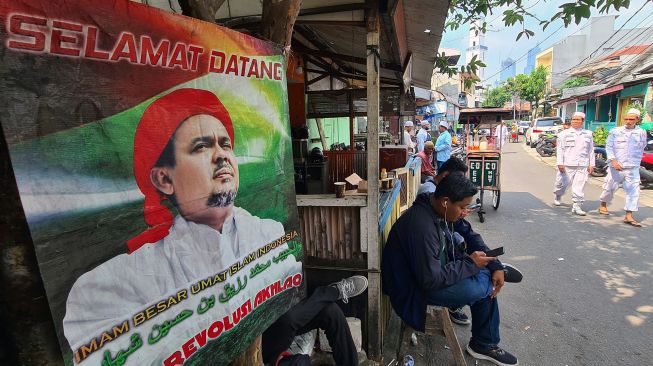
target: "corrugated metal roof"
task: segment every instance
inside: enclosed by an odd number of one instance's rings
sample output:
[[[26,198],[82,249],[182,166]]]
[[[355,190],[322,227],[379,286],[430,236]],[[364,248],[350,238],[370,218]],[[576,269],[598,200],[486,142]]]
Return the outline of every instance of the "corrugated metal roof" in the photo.
[[[646,44],[642,45],[636,45],[625,47],[608,55],[608,56],[603,57],[604,61],[606,59],[610,59],[622,56],[623,55],[638,55],[644,53],[646,50],[650,45],[651,44]]]
[[[605,88],[607,84],[596,84],[598,85],[593,85],[577,87],[563,89],[561,99],[565,99],[583,95],[593,93]]]

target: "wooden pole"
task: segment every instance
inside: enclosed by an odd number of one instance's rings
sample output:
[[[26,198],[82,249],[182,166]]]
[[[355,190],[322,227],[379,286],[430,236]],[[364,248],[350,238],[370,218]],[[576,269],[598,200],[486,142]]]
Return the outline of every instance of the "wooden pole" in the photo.
[[[327,150],[327,146],[326,141],[324,134],[323,127],[321,122],[322,122],[320,118],[316,118],[316,124],[320,138],[322,146],[322,150],[325,151]]]
[[[379,10],[378,0],[366,0],[367,48],[367,163],[368,189],[367,214],[368,238],[368,269],[373,271],[368,271],[368,357],[373,360],[379,360],[381,354],[382,334],[381,304],[380,247],[378,226],[379,212],[379,117],[380,81],[379,77],[380,67],[379,36],[380,31]]]

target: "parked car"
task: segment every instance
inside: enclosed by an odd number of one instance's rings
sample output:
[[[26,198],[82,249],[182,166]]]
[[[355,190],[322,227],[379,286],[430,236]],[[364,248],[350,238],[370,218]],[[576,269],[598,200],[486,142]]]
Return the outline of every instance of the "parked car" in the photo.
[[[531,127],[526,130],[526,144],[534,148],[538,140],[540,133],[546,132],[555,134],[562,130],[562,126],[563,122],[560,117],[544,117],[540,118],[537,118]]]
[[[525,134],[527,129],[531,126],[531,122],[529,121],[519,121],[518,124],[518,133],[519,135],[523,135]]]

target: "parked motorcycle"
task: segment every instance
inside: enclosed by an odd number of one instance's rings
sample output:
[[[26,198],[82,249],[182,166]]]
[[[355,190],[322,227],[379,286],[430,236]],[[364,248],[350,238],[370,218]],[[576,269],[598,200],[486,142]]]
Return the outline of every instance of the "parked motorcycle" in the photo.
[[[646,131],[647,139],[647,146],[645,147],[645,151],[653,151],[653,128],[652,130],[648,130]]]
[[[653,187],[653,153],[649,153],[645,152],[642,157],[640,168],[640,183],[645,188],[649,188]],[[606,151],[604,147],[595,147],[594,151],[595,153],[595,168],[591,175],[595,177],[602,177],[606,176],[609,168]]]
[[[642,185],[646,188],[653,187],[653,153],[646,153],[646,151],[643,155],[640,166],[640,181]]]
[[[606,147],[598,146],[594,148],[595,160],[595,167],[591,175],[595,177],[603,177],[607,175],[608,169],[607,154],[605,148]]]
[[[536,150],[541,156],[546,157],[554,156],[556,153],[556,142],[557,138],[555,134],[540,134],[536,146]]]
[[[467,160],[466,159],[466,154],[465,149],[462,145],[458,145],[453,148],[451,152],[451,156],[455,157],[463,161]]]

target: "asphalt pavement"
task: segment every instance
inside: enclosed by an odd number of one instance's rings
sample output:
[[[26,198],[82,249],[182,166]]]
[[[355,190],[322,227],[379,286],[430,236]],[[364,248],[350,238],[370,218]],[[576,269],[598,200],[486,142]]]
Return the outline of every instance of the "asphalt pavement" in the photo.
[[[501,316],[501,346],[519,357],[520,365],[649,365],[653,360],[653,190],[642,191],[639,211],[634,216],[645,226],[638,229],[622,223],[624,198],[623,191],[618,192],[611,207],[612,216],[600,216],[597,211],[603,178],[592,178],[586,187],[585,217],[572,216],[570,192],[563,198],[563,207],[553,206],[553,185],[555,177],[555,158],[539,158],[535,150],[525,146],[523,142],[506,144],[502,155],[501,180],[501,201],[498,210],[492,210],[489,194],[485,197],[486,221],[481,224],[475,214],[469,218],[475,230],[481,234],[490,248],[504,246],[506,254],[500,260],[516,265],[525,275],[521,284],[506,284],[499,297]],[[469,328],[455,325],[462,347],[470,337]],[[477,365],[489,365],[484,360]]]

